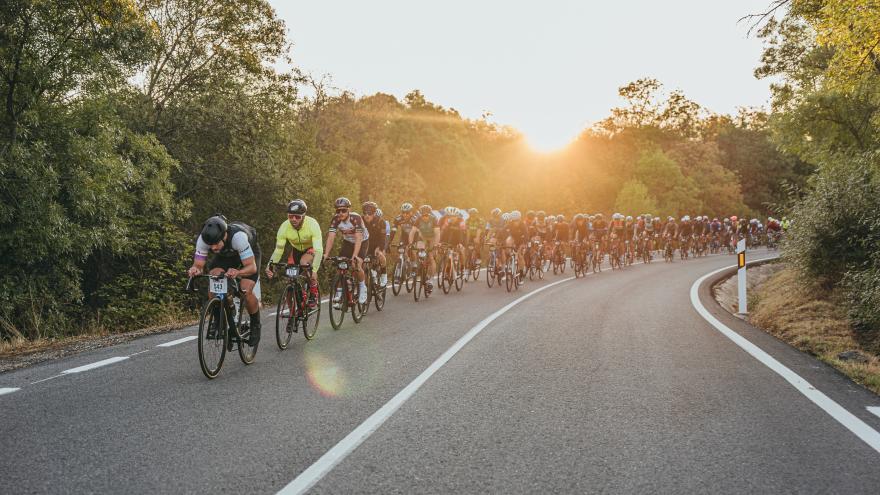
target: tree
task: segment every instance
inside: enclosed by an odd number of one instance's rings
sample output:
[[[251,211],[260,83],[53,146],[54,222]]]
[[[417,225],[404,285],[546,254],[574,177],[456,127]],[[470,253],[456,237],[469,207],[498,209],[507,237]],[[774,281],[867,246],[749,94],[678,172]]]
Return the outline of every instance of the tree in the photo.
[[[648,189],[644,184],[637,180],[630,180],[623,185],[618,195],[614,205],[615,210],[621,212],[627,212],[637,215],[646,213],[650,214],[654,214],[659,211],[656,201],[650,195]]]

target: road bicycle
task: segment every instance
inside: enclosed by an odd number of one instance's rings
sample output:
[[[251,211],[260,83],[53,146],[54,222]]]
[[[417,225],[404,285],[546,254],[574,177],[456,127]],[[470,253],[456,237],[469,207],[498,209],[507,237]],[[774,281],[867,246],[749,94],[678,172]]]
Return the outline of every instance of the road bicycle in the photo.
[[[498,280],[500,286],[500,275],[498,269],[499,268],[498,263],[497,249],[494,243],[489,243],[486,271],[486,281],[489,288],[493,287],[496,280]]]
[[[613,270],[622,268],[622,265],[620,253],[620,244],[618,238],[616,234],[612,233],[611,236],[611,249],[609,255],[610,264],[612,269]]]
[[[331,299],[329,307],[331,325],[336,331],[341,327],[346,313],[350,313],[353,321],[358,324],[363,318],[362,308],[358,301],[360,288],[359,283],[354,280],[351,265],[351,258],[337,256],[328,258],[336,271],[330,286],[330,295]]]
[[[208,378],[213,380],[219,373],[227,352],[231,352],[236,345],[241,361],[247,365],[253,363],[259,345],[250,346],[248,342],[250,337],[250,319],[242,303],[247,293],[240,288],[238,279],[231,279],[224,275],[205,275],[189,278],[186,288],[189,292],[197,291],[194,279],[206,279],[208,283],[208,296],[204,302],[200,317],[198,339],[198,354],[201,371]]]
[[[505,246],[506,256],[506,262],[504,266],[503,275],[507,291],[518,290],[518,289],[522,282],[522,275],[520,272],[520,267],[516,248]]]
[[[544,246],[539,240],[534,240],[529,242],[527,250],[528,264],[528,274],[530,280],[535,280],[535,278],[542,280],[544,277],[544,258],[543,260]]]
[[[276,308],[276,319],[275,324],[276,342],[280,350],[285,350],[289,345],[293,333],[297,332],[302,329],[304,337],[308,340],[312,340],[317,332],[321,310],[321,300],[320,289],[316,286],[317,294],[311,297],[315,298],[310,302],[310,275],[298,264],[270,263],[270,267],[280,279],[284,280],[285,287],[281,290]]]
[[[564,273],[566,261],[564,251],[562,245],[560,241],[554,241],[551,260],[553,272],[555,274],[560,273]]]
[[[600,240],[593,236],[591,242],[592,248],[590,254],[589,265],[593,272],[593,273],[597,273],[601,272],[601,267],[604,257],[604,253],[601,244]]]
[[[406,252],[406,245],[401,241],[397,246],[398,255],[396,261],[391,277],[392,293],[397,296],[405,286],[408,293],[412,291],[412,286],[410,274],[412,264]]]
[[[416,269],[412,272],[413,297],[417,303],[422,296],[426,299],[430,296],[431,292],[428,288],[427,284],[429,280],[428,269],[430,261],[428,254],[429,251],[424,247],[420,248],[414,246],[409,249],[417,252],[416,259]]]
[[[440,286],[444,294],[448,294],[454,285],[456,291],[460,291],[463,286],[464,276],[460,261],[460,254],[457,248],[452,247],[445,243],[441,243],[438,248],[439,252],[437,258],[439,262],[439,268],[437,274],[437,282]]]
[[[481,269],[481,248],[472,242],[467,249],[467,275],[475,281],[479,280],[479,276]],[[467,281],[467,276],[465,280]]]
[[[365,256],[364,261],[365,284],[367,288],[367,301],[361,307],[362,314],[368,314],[371,303],[375,307],[377,311],[382,311],[385,303],[387,291],[387,287],[379,282],[381,273],[373,267],[373,261],[371,256]]]
[[[664,262],[673,262],[674,258],[674,249],[675,251],[674,241],[672,237],[667,235],[665,240],[664,247]]]

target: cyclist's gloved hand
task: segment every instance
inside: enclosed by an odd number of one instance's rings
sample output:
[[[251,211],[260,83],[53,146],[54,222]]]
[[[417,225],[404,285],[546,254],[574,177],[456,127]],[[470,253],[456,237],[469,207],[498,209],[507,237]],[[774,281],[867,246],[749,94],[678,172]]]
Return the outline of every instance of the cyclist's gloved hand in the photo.
[[[226,271],[226,276],[230,278],[237,278],[239,274],[239,270],[232,268],[230,268],[230,269]]]

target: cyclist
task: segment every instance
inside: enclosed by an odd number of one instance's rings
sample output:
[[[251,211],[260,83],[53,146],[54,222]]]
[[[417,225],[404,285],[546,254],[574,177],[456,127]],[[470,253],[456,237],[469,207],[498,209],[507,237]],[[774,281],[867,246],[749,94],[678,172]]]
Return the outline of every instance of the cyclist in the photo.
[[[465,260],[464,246],[464,242],[466,242],[467,228],[461,212],[457,207],[451,206],[447,206],[444,210],[444,214],[439,221],[440,237],[440,242],[447,245],[459,253],[459,260]]]
[[[260,339],[261,324],[259,312],[260,296],[259,270],[261,254],[257,240],[257,234],[254,228],[242,222],[228,222],[224,216],[220,214],[207,218],[197,239],[193,264],[187,271],[189,278],[201,275],[206,268],[213,277],[224,274],[230,278],[240,278],[240,286],[245,295],[245,306],[250,317],[251,332],[248,344],[255,347]],[[221,318],[219,306],[213,319],[218,327]],[[216,338],[217,326],[208,330]],[[210,261],[207,260],[210,253],[212,255]]]
[[[411,203],[403,202],[400,208],[400,214],[394,218],[391,224],[391,235],[389,240],[389,244],[393,241],[397,232],[400,231],[400,237],[398,242],[405,247],[408,246],[409,234],[415,220],[414,212],[414,208]],[[411,251],[407,249],[407,255],[410,261],[415,261],[415,254]]]
[[[633,242],[635,230],[634,221],[633,217],[629,215],[625,216],[624,230],[624,234],[623,232],[625,250],[624,254],[627,255],[634,253],[634,249]]]
[[[367,301],[367,291],[362,263],[363,258],[367,253],[369,237],[369,231],[365,228],[363,218],[356,213],[350,211],[352,203],[348,198],[340,197],[334,203],[336,213],[331,220],[330,226],[328,230],[327,244],[324,251],[325,256],[331,253],[335,240],[337,231],[341,232],[343,241],[339,256],[352,259],[356,278],[359,283],[359,291],[358,302],[363,305]]]
[[[560,214],[555,216],[555,222],[552,233],[553,240],[560,242],[559,251],[564,263],[566,256],[566,249],[571,239],[571,226],[565,219],[564,215]]]
[[[379,284],[384,287],[387,283],[386,258],[385,254],[387,247],[389,228],[386,221],[380,217],[378,205],[372,201],[368,201],[362,204],[362,210],[364,223],[369,235],[369,239],[367,251],[375,258],[376,262],[375,266],[380,278]]]
[[[623,247],[625,224],[625,216],[619,212],[612,215],[611,230],[611,236],[613,244],[616,244],[617,248],[618,256],[623,257],[624,250]]]
[[[528,241],[528,236],[527,227],[523,221],[521,212],[518,210],[513,210],[509,215],[509,222],[506,223],[505,228],[506,237],[505,242],[506,247],[516,249],[520,261],[518,266],[521,276],[524,272],[523,260],[525,259],[524,253],[524,249]],[[507,255],[506,251],[502,253],[502,263],[506,265],[507,259]]]
[[[266,275],[270,279],[274,278],[274,272],[271,267],[273,263],[279,263],[288,242],[291,246],[291,252],[288,257],[288,264],[298,263],[309,276],[309,292],[308,305],[313,308],[317,304],[318,288],[317,272],[323,257],[322,232],[316,219],[306,215],[307,211],[306,203],[300,199],[295,199],[288,204],[287,211],[288,220],[282,223],[277,232],[275,249],[265,270]]]
[[[475,254],[475,264],[479,267],[481,256],[485,233],[487,225],[486,221],[480,216],[477,208],[470,208],[468,211],[468,217],[466,221],[467,231],[467,239],[468,249],[472,250]]]
[[[416,234],[420,239],[416,245],[418,249],[426,248],[428,257],[428,280],[425,281],[425,289],[429,293],[434,289],[431,280],[435,273],[435,265],[433,253],[434,244],[440,239],[440,230],[436,218],[430,205],[425,204],[419,207],[419,216],[414,220],[413,227],[410,231],[409,240],[409,244],[416,242]]]
[[[606,244],[608,228],[608,223],[605,221],[602,213],[597,213],[592,224],[592,233],[595,240],[599,242],[600,250],[603,253],[607,252],[607,244]]]

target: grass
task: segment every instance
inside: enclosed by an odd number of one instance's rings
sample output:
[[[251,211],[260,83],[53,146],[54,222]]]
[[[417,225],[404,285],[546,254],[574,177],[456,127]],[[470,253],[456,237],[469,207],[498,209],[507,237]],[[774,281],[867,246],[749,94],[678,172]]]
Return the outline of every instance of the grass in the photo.
[[[846,309],[835,293],[809,282],[792,268],[784,268],[758,287],[750,301],[750,322],[801,350],[807,352],[844,373],[853,380],[880,395],[880,358],[876,341],[855,329],[847,315]],[[838,353],[852,350],[858,351],[868,359],[865,363],[839,360]]]

